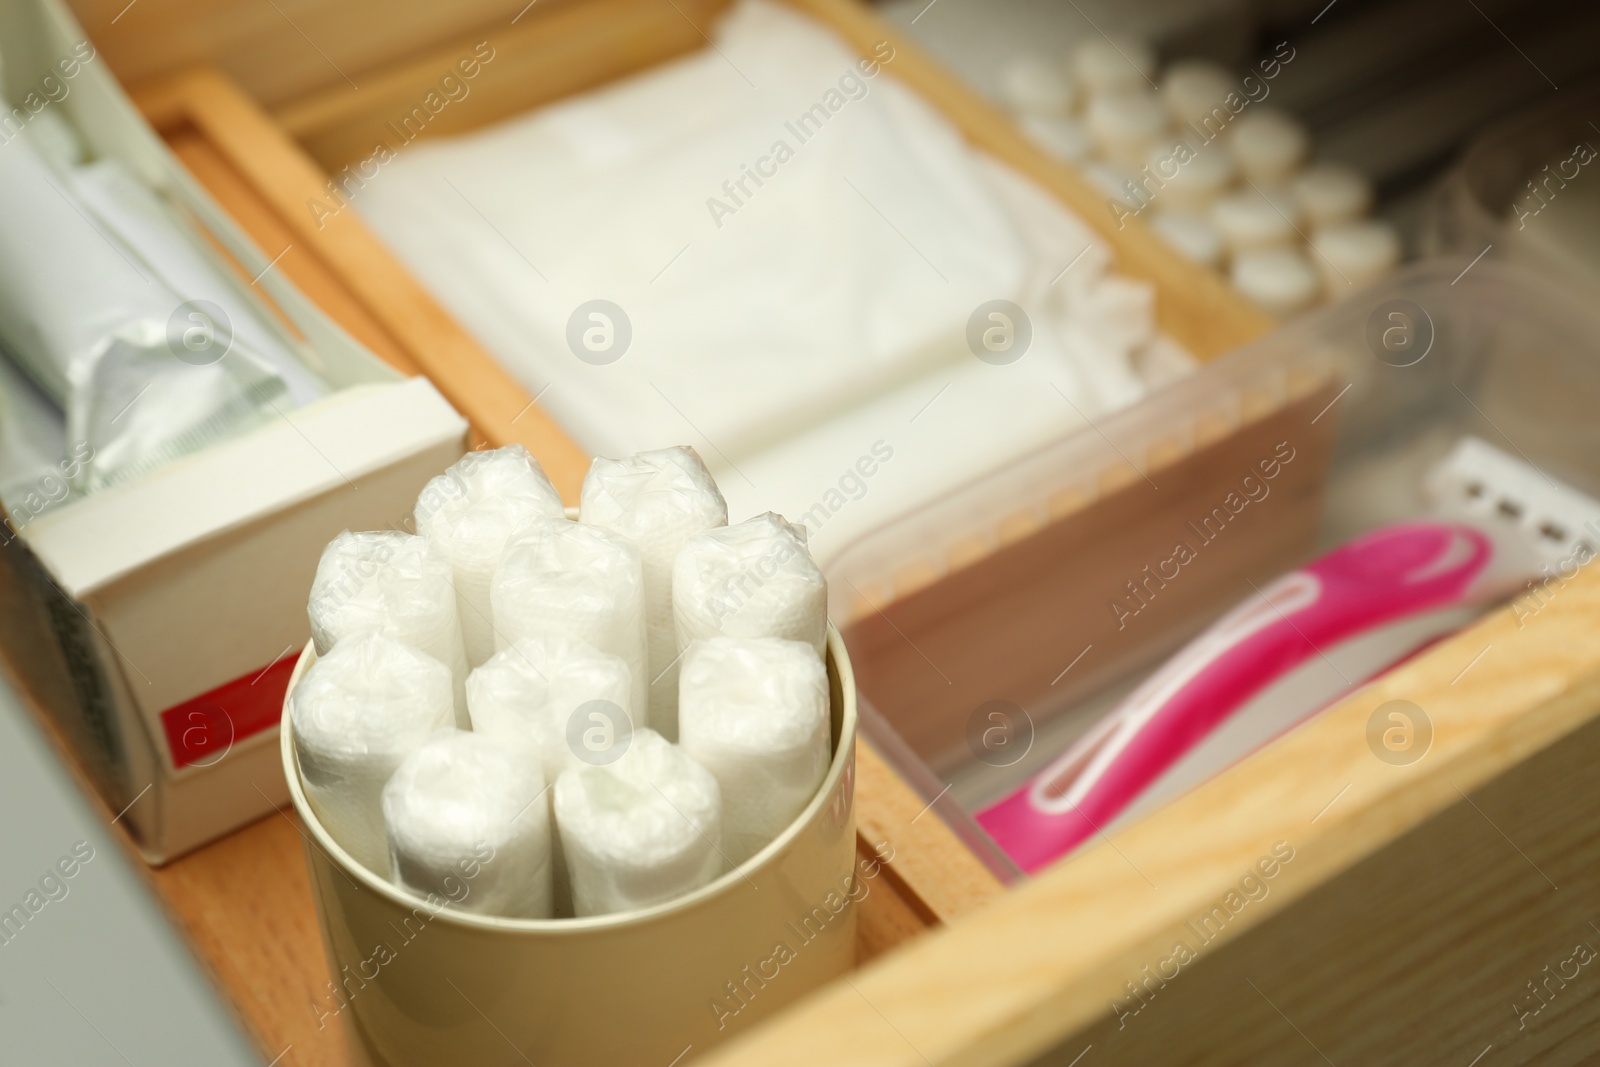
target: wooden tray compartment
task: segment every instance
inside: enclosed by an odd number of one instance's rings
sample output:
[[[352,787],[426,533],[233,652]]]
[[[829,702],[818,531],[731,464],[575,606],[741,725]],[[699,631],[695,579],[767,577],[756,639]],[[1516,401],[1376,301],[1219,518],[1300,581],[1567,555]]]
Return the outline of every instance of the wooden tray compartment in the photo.
[[[1217,1014],[1241,1011],[1235,995],[1200,976],[1297,944],[1326,946],[1321,968],[1260,986],[1292,1018],[1335,1019],[1346,989],[1405,972],[1416,954],[1404,945],[1387,958],[1343,958],[1337,929],[1323,929],[1329,892],[1348,892],[1359,870],[1366,895],[1413,864],[1417,849],[1487,848],[1470,826],[1473,805],[1484,803],[1483,821],[1521,828],[1541,859],[1561,847],[1572,870],[1595,870],[1594,803],[1537,803],[1534,755],[1563,736],[1591,757],[1600,741],[1590,723],[1600,711],[1600,582],[1585,574],[1542,613],[1531,635],[1503,613],[1452,640],[1167,809],[1002,898],[998,884],[868,744],[860,747],[858,810],[863,848],[884,842],[895,854],[862,914],[864,959],[911,937],[917,941],[712,1057],[713,1063],[1021,1063],[1054,1047],[1051,1062],[1068,1063],[1116,1027],[1113,1004],[1144,963],[1165,955],[1182,923],[1203,912],[1281,839],[1297,848],[1266,900],[1230,923],[1166,1016],[1151,1008],[1139,1025],[1156,1057],[1181,1058],[1178,1048],[1208,1049],[1206,1063],[1283,1052],[1280,1062],[1322,1062],[1292,1040],[1263,1035],[1274,1018],[1253,1008],[1245,1026],[1215,1029]],[[573,494],[588,461],[347,212],[317,228],[305,202],[323,191],[326,170],[359,152],[363,128],[482,35],[463,35],[460,42],[384,64],[358,94],[340,83],[278,103],[270,116],[216,72],[198,70],[144,87],[139,102],[185,161],[315,299],[395,364],[429,374],[491,445],[519,439],[540,455],[565,493]],[[291,1043],[295,1062],[345,1063],[343,1045],[306,1010],[326,981],[292,819],[274,817],[154,875],[159,888],[271,1057]],[[481,81],[484,123],[697,46],[718,3],[595,0],[541,5],[495,31],[505,84]],[[863,9],[845,0],[794,0],[860,48],[890,38],[899,52],[892,70],[943,109],[971,140],[1048,187],[1092,224],[1101,225],[1102,199],[1072,171],[1046,159],[1001,116]],[[1108,234],[1121,271],[1156,282],[1161,325],[1202,357],[1220,354],[1262,333],[1270,323],[1214,278],[1179,261],[1139,224]],[[1494,886],[1420,879],[1417,898],[1388,902],[1397,923],[1435,921],[1470,944],[1538,971],[1531,952],[1494,928]],[[1443,723],[1429,758],[1404,769],[1378,763],[1367,749],[1363,724],[1378,700],[1402,695],[1432,709]],[[1456,1025],[1504,1005],[1436,1012],[1422,1028],[1456,1047],[1485,1028]],[[1183,456],[1154,450],[1143,457],[1146,475]],[[1485,642],[1506,653],[1458,675]]]

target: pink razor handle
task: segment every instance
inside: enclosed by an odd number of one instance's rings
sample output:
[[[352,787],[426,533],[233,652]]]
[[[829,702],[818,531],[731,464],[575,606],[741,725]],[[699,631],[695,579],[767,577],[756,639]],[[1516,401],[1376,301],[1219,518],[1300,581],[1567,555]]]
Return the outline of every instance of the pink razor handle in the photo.
[[[1463,603],[1492,558],[1491,541],[1472,526],[1421,521],[1388,527],[1352,542],[1279,579],[1208,628],[1147,679],[1128,698],[1025,786],[977,815],[978,822],[1023,871],[1034,872],[1068,852],[1110,822],[1167,770],[1261,690],[1325,648],[1357,635],[1426,611]]]

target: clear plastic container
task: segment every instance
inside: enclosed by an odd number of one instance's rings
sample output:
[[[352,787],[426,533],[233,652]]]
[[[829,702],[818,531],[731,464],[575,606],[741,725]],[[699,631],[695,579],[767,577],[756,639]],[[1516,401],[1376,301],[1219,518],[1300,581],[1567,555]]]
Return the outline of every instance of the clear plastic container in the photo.
[[[1423,249],[1430,254],[1475,257],[1481,253],[1525,263],[1573,286],[1600,284],[1600,133],[1591,123],[1600,106],[1600,84],[1592,81],[1563,91],[1558,99],[1492,124],[1473,140],[1442,181],[1428,208],[1422,236]]]
[[[832,606],[857,672],[863,733],[995,872],[1008,879],[1018,873],[970,817],[1048,763],[1182,642],[1282,572],[1376,526],[1425,514],[1421,474],[1465,435],[1475,435],[1598,498],[1600,489],[1600,317],[1525,267],[1454,259],[1423,262],[1204,367],[1198,374],[861,539],[839,554],[829,571]],[[1181,540],[1196,546],[1192,559],[1172,571],[1173,546]],[[1260,463],[1275,458],[1276,473],[1265,478]]]

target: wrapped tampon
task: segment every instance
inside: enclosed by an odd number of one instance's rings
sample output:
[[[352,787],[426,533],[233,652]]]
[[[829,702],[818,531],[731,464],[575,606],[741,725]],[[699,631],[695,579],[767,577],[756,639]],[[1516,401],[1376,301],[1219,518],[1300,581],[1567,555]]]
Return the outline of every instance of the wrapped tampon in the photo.
[[[552,914],[552,844],[545,781],[533,750],[518,743],[457,730],[444,730],[430,736],[402,762],[382,791],[382,804],[394,882],[421,894],[439,894],[466,912],[512,918],[549,918]]]
[[[716,779],[706,769],[651,729],[634,732],[628,750],[613,763],[564,773],[555,786],[554,811],[571,878],[575,912],[580,918],[646,907],[682,896],[711,881],[725,868],[721,850],[721,799]]]
[[[541,634],[564,634],[621,659],[630,671],[633,696],[628,709],[638,716],[637,725],[646,726],[647,674],[643,573],[639,549],[627,538],[595,526],[558,519],[537,520],[508,545],[490,590],[497,648],[503,649],[523,638]]]
[[[465,695],[467,667],[450,564],[438,547],[423,537],[397,532],[344,532],[331,541],[322,554],[307,604],[313,640],[319,655],[324,655],[340,641],[363,632],[376,631],[426,653],[451,668],[456,724],[465,729],[468,723]]]
[[[646,720],[669,741],[677,738],[677,648],[671,589],[673,566],[678,553],[690,538],[727,522],[727,506],[712,477],[693,448],[679,447],[640,453],[622,460],[596,458],[581,489],[580,518],[585,521],[623,535],[638,547],[642,557],[645,593],[649,708]]]
[[[710,530],[690,540],[679,553],[673,572],[672,593],[679,651],[697,640],[722,635],[733,637],[776,637],[805,643],[821,657],[826,633],[827,588],[825,579],[807,551],[803,534],[780,516],[769,512],[740,523]]]
[[[723,850],[730,864],[741,864],[778,836],[801,813],[817,792],[830,760],[829,689],[823,662],[808,644],[774,638],[749,639],[718,637],[692,644],[685,655],[681,675],[680,718],[681,748],[716,777],[723,801]]]
[[[490,595],[491,582],[507,543],[539,518],[561,518],[565,512],[559,496],[537,463],[522,445],[511,445],[496,450],[468,453],[443,474],[431,479],[420,494],[414,514],[418,532],[440,546],[452,565],[460,620],[469,666],[475,667],[486,661],[495,651]]]
[[[38,155],[31,137],[10,141],[0,153],[0,342],[23,370],[66,414],[68,440],[86,447],[87,460],[78,465],[73,488],[88,492],[122,481],[259,424],[288,403],[284,381],[257,353],[205,308],[187,302],[203,294],[177,292],[134,250],[92,220],[93,209]],[[174,230],[169,240],[190,240]]]
[[[607,749],[633,731],[631,681],[626,663],[579,640],[556,634],[538,634],[523,638],[472,672],[467,683],[467,697],[473,731],[491,736],[525,740],[537,748],[546,780],[553,783],[564,770],[604,759]]]
[[[454,727],[451,670],[434,658],[379,633],[367,632],[339,642],[309,669],[293,691],[289,703],[294,745],[307,799],[326,830],[358,862],[379,876],[389,876],[389,854],[381,801],[382,789],[403,760],[435,731]]]

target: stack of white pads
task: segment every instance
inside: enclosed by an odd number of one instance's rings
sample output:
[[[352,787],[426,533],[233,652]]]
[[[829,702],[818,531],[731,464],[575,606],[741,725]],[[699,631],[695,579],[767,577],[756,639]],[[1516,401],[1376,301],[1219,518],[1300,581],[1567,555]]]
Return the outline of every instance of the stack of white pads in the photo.
[[[770,512],[730,527],[723,497],[693,449],[675,448],[595,461],[582,487],[579,521],[568,520],[556,491],[523,447],[470,454],[426,486],[415,509],[417,533],[342,533],[324,551],[308,603],[317,659],[291,694],[289,713],[306,796],[326,829],[362,866],[411,890],[442,893],[447,879],[466,882],[465,910],[508,917],[590,916],[650,906],[689,892],[755,855],[792,823],[816,794],[831,757],[829,689],[825,668],[826,586],[797,529]]]

